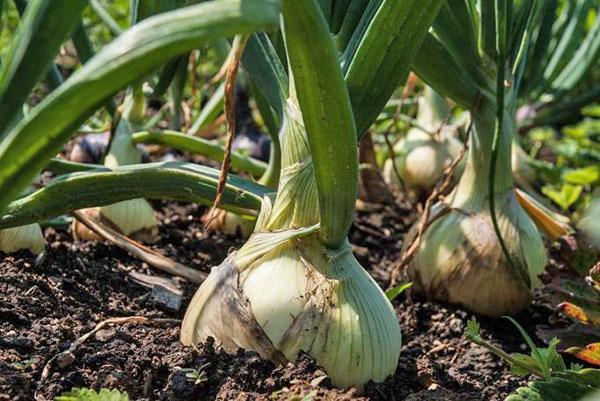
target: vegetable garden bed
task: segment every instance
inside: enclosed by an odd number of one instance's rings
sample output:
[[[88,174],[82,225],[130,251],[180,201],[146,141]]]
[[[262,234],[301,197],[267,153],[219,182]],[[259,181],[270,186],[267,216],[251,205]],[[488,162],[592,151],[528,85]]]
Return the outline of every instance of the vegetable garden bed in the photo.
[[[403,332],[403,344],[398,371],[383,384],[369,385],[363,395],[334,389],[327,380],[322,381],[323,372],[307,355],[295,364],[277,366],[251,353],[226,354],[206,345],[197,351],[179,344],[179,324],[131,324],[115,326],[90,339],[75,352],[75,360],[67,366],[53,369],[45,384],[38,385],[44,364],[76,338],[93,328],[96,323],[110,317],[140,315],[151,317],[180,319],[195,289],[194,285],[184,284],[184,305],[177,313],[152,305],[149,289],[132,282],[129,270],[155,274],[140,262],[114,246],[96,242],[75,242],[66,234],[47,229],[48,253],[40,265],[26,252],[4,257],[0,282],[0,331],[6,333],[0,345],[0,392],[2,400],[30,400],[36,395],[50,399],[73,387],[115,388],[127,391],[132,399],[189,400],[280,399],[377,400],[501,400],[527,381],[510,375],[506,364],[462,336],[470,313],[455,307],[401,296],[393,303]],[[219,262],[233,248],[239,247],[241,241],[221,234],[204,234],[202,225],[189,217],[200,215],[204,208],[173,203],[161,203],[158,207],[161,224],[159,242],[153,247],[177,260],[206,271]],[[401,246],[402,230],[417,217],[410,209],[403,209],[400,218],[385,213],[359,213],[350,235],[361,262],[383,284],[389,280],[389,267]],[[524,341],[515,328],[502,319],[483,319],[485,337],[508,351],[523,351]],[[515,317],[530,332],[535,332],[537,325],[547,325],[551,309],[536,304]],[[185,369],[199,369],[206,374],[206,381],[198,384],[187,378]]]
[[[413,400],[597,401],[600,391],[600,2],[591,0],[0,0],[0,400],[75,401],[186,400]]]

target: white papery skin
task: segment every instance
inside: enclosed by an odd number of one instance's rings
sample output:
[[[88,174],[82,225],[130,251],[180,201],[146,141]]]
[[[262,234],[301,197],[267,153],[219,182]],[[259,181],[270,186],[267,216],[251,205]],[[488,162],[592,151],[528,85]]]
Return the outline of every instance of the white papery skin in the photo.
[[[306,271],[296,251],[288,247],[283,246],[262,257],[261,263],[250,269],[244,270],[240,275],[240,282],[243,292],[251,303],[254,316],[276,348],[285,334],[306,303],[306,296],[308,280]],[[273,278],[277,278],[276,282],[265,292],[264,283],[273,282]]]
[[[35,254],[39,254],[43,252],[45,248],[45,245],[42,231],[40,226],[36,223],[32,224],[5,229],[0,230],[0,251],[7,253],[15,252],[21,250],[28,250]]]
[[[239,347],[256,351],[263,357],[279,362],[296,359],[300,351],[307,352],[324,368],[334,385],[341,387],[355,386],[360,389],[368,380],[383,381],[396,370],[401,343],[399,323],[392,306],[381,289],[356,261],[347,242],[336,250],[327,249],[319,242],[317,192],[305,133],[296,104],[289,103],[282,131],[283,168],[277,198],[273,204],[265,197],[255,231],[243,247],[214,269],[192,299],[183,321],[181,339],[184,344],[195,345],[212,336],[220,346],[233,353]]]

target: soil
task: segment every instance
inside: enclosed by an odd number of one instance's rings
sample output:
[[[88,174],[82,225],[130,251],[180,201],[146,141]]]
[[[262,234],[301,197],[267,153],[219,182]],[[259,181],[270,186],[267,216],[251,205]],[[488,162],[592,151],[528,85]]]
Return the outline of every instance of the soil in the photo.
[[[0,257],[0,400],[50,400],[73,387],[114,388],[127,392],[131,400],[459,400],[502,400],[526,381],[510,375],[507,365],[484,349],[469,342],[462,335],[470,314],[454,306],[428,302],[413,295],[402,294],[394,303],[403,333],[402,353],[396,373],[384,383],[367,385],[362,394],[334,389],[323,371],[305,354],[294,363],[278,366],[244,350],[232,356],[217,349],[209,342],[194,350],[179,343],[179,323],[172,319],[181,319],[196,286],[181,280],[172,280],[183,291],[183,305],[175,311],[153,301],[150,289],[137,283],[130,273],[134,271],[154,276],[164,276],[118,248],[101,242],[79,242],[73,240],[68,230],[46,228],[47,253],[40,259],[24,252]],[[205,209],[199,206],[157,202],[161,224],[159,241],[151,246],[162,253],[193,268],[205,271],[220,263],[231,250],[239,247],[244,241],[214,233],[205,233],[199,219]],[[404,233],[416,218],[415,208],[401,203],[397,209],[357,214],[350,238],[358,259],[383,287],[387,286],[392,265],[397,262]],[[524,340],[506,320],[480,319],[483,337],[510,352],[525,350]],[[145,323],[131,323],[108,326],[91,336],[71,353],[49,361],[105,318],[143,315],[153,320]],[[529,333],[535,333],[536,326],[547,324],[552,311],[536,303],[516,318]],[[47,373],[44,381],[41,376],[46,365]]]

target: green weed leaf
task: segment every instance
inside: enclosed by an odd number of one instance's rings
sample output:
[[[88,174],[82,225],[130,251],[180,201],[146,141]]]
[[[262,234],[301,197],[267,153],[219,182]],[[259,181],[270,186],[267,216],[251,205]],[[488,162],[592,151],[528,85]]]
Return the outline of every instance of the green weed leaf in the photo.
[[[55,398],[55,401],[129,401],[129,397],[127,393],[123,393],[115,389],[111,390],[107,389],[102,389],[98,392],[92,389],[82,388],[74,388],[74,389]]]

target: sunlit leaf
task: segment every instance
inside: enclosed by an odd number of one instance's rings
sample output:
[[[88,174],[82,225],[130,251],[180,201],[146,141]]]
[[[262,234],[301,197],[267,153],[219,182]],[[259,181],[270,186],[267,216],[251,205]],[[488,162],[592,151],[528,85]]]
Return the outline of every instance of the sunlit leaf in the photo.
[[[564,181],[568,183],[582,185],[586,185],[593,184],[600,181],[600,166],[598,165],[591,166],[577,169],[568,170],[562,173],[562,177]]]
[[[579,359],[596,366],[600,366],[600,342],[589,344],[583,348],[579,348],[575,347],[567,349],[566,351],[574,356]]]
[[[102,389],[98,392],[92,389],[82,388],[75,388],[70,391],[59,396],[54,400],[59,401],[129,401],[128,393],[123,393],[115,389],[111,390],[107,389]]]
[[[570,318],[585,324],[600,325],[600,313],[591,310],[587,310],[581,307],[569,302],[562,302],[558,307],[562,312]]]
[[[564,210],[568,210],[579,198],[583,190],[583,187],[579,185],[563,184],[559,190],[554,189],[554,187],[547,185],[542,188],[542,192],[555,203],[559,206]]]
[[[402,293],[413,285],[412,281],[407,283],[404,283],[388,290],[386,291],[386,295],[389,300],[392,301],[396,298]]]

